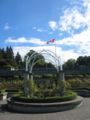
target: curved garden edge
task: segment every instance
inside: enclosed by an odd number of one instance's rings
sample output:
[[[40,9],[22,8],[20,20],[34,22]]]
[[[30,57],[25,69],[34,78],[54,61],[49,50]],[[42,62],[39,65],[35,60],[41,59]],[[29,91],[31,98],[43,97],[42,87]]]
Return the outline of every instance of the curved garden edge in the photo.
[[[47,103],[27,103],[23,102],[11,101],[11,99],[9,99],[7,100],[8,104],[7,105],[9,110],[11,110],[15,112],[19,112],[30,113],[41,113],[56,112],[63,111],[75,108],[76,107],[82,103],[83,99],[82,97],[78,96],[77,97],[77,98],[73,100],[62,102]]]

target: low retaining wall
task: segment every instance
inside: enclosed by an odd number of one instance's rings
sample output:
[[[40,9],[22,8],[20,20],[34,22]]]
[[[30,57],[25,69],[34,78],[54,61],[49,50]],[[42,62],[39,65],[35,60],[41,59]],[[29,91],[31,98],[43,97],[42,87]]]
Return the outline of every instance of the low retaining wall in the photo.
[[[72,90],[75,92],[80,96],[85,97],[90,97],[90,91],[88,90]]]
[[[11,101],[11,99],[9,99],[7,100],[8,104],[7,105],[9,110],[11,110],[17,112],[32,113],[42,113],[55,112],[67,110],[72,109],[78,106],[82,101],[83,100],[82,97],[78,96],[77,95],[77,99],[69,101],[64,102],[60,102],[48,103],[29,103],[21,102]]]
[[[17,89],[6,89],[5,92],[7,92],[7,98],[11,97],[15,94],[16,94],[21,90]]]
[[[4,93],[0,93],[0,100],[6,100],[7,98],[7,93],[6,92]]]

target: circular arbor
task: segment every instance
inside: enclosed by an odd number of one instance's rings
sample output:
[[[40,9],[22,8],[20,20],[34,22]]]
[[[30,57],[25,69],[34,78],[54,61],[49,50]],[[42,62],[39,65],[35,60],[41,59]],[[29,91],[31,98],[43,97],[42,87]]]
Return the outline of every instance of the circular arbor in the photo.
[[[35,52],[30,55],[31,56],[27,55],[26,58],[26,67],[25,68],[26,72],[24,84],[24,92],[26,96],[29,96],[30,94],[30,90],[28,86],[28,81],[32,80],[33,78],[33,69],[34,67],[39,61],[44,60],[44,57],[45,57],[45,60],[48,62],[50,62],[55,66],[56,72],[57,77],[58,81],[61,81],[61,85],[60,85],[62,89],[60,90],[60,94],[63,95],[64,93],[64,74],[62,69],[61,60],[60,62],[60,57],[57,56],[54,52],[47,50],[43,50],[38,53]],[[38,56],[39,56],[41,57],[39,59],[38,60]],[[41,56],[40,55],[44,55],[42,56]]]
[[[60,58],[61,57],[57,57],[57,55],[52,52],[48,50],[43,50],[38,53],[34,52],[31,54],[26,56],[26,65],[25,70],[24,89],[24,93],[23,95],[13,96],[12,98],[8,99],[8,108],[15,111],[20,112],[40,113],[47,112],[55,112],[59,111],[66,110],[74,108],[82,102],[82,98],[77,96],[76,93],[74,93],[70,91],[65,91],[64,86],[64,74],[61,63]],[[40,95],[42,93],[43,95],[45,91],[46,93],[45,89],[41,90],[39,90],[39,96],[36,95],[38,94],[37,92],[35,97],[35,95],[33,95],[33,76],[33,69],[34,67],[37,63],[43,61],[41,60],[45,60],[54,64],[56,71],[57,86],[53,86],[55,87],[46,92],[48,95],[43,97]],[[50,92],[50,90],[52,94],[53,92],[53,96],[47,92]],[[39,55],[39,59],[37,59],[38,57]],[[45,59],[44,58],[45,56]]]

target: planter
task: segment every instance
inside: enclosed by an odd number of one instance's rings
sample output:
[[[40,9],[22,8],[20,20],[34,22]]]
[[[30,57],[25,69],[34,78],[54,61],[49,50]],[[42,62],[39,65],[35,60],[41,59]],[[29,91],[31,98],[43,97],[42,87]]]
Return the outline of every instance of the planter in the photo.
[[[8,106],[7,104],[9,110],[17,112],[32,113],[42,113],[55,112],[67,110],[72,109],[76,107],[81,104],[82,100],[83,100],[82,97],[78,96],[77,97],[77,98],[73,100],[61,102],[55,102],[55,101],[52,103],[31,103],[27,102],[29,103],[21,101],[16,101],[9,98],[7,101],[8,102]]]

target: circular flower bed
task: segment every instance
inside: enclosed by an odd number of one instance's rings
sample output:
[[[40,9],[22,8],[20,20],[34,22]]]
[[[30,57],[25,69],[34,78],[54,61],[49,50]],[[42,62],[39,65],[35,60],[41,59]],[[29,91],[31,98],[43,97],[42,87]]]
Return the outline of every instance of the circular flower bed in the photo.
[[[77,97],[77,94],[74,92],[68,91],[67,94],[66,92],[64,96],[58,96],[48,97],[50,96],[43,98],[39,98],[35,97],[31,98],[26,97],[23,95],[17,95],[12,97],[11,100],[14,101],[20,102],[33,103],[47,103],[58,102],[62,102],[66,101],[73,100]]]
[[[68,92],[63,96],[48,97],[44,98],[28,98],[22,95],[13,96],[13,97],[7,100],[8,102],[8,108],[11,110],[18,112],[22,112],[27,113],[27,112],[32,113],[38,113],[51,112],[55,112],[59,111],[66,110],[74,108],[81,103],[82,99],[81,97],[78,97],[76,93],[70,91]]]

